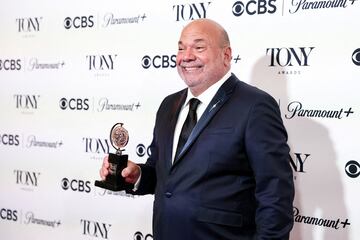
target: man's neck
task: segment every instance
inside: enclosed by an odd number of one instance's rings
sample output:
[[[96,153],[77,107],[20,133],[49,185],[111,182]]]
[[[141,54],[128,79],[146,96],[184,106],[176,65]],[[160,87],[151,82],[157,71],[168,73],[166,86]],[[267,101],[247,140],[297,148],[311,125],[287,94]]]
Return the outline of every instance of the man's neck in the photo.
[[[191,88],[190,86],[189,89],[190,91],[194,97],[198,97],[199,96],[212,86],[218,82],[222,80],[226,77],[226,79],[231,76],[230,68],[223,76],[214,82],[207,84],[203,86],[193,87]]]

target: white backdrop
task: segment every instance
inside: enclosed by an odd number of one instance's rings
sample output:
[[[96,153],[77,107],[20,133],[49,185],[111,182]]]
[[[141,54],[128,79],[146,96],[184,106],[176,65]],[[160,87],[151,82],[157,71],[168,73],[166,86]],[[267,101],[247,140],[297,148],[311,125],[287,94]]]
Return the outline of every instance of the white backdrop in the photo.
[[[114,123],[123,122],[131,137],[125,151],[134,162],[145,162],[148,155],[147,148],[150,143],[156,111],[163,97],[186,86],[177,75],[175,64],[178,37],[183,26],[193,19],[206,17],[216,20],[228,30],[233,50],[232,71],[242,80],[265,90],[279,100],[283,119],[288,131],[296,187],[295,212],[295,225],[290,239],[319,240],[357,240],[360,235],[359,179],[360,161],[358,153],[359,117],[360,38],[358,17],[360,13],[360,0],[334,0],[323,1],[307,0],[276,0],[142,1],[138,0],[128,1],[4,1],[0,1],[0,237],[7,240],[27,238],[38,239],[152,239],[151,230],[152,196],[133,197],[122,192],[115,193],[94,187],[94,181],[99,179],[98,171],[105,153],[114,151],[109,142],[109,132]]]

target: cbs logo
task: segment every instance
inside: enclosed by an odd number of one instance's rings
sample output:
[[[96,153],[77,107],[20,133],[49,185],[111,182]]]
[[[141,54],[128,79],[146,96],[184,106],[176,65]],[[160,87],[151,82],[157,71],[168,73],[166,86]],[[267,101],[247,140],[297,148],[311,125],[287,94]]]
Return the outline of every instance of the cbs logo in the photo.
[[[147,156],[151,156],[151,153],[150,146],[146,147],[145,146],[144,144],[138,144],[136,148],[136,154],[140,157],[146,156],[144,155],[147,154]]]
[[[346,163],[345,167],[345,171],[348,176],[352,178],[357,178],[360,174],[360,165],[357,161],[353,160],[350,160],[350,161]]]
[[[135,233],[134,236],[133,240],[153,240],[153,236],[150,234],[148,234],[144,236],[142,233],[138,231],[138,232]]]
[[[6,220],[10,220],[17,221],[18,217],[17,214],[17,210],[14,210],[2,208],[0,211],[0,215],[1,219]]]
[[[277,0],[262,0],[254,1],[256,0],[251,0],[244,4],[242,1],[238,1],[233,4],[232,13],[233,11],[234,16],[238,17],[242,15],[245,11],[248,15],[263,14],[267,13],[272,14],[276,12],[276,7],[273,3]]]
[[[18,146],[19,144],[19,135],[5,134],[1,135],[0,136],[0,144],[12,146]]]
[[[63,189],[66,190],[71,189],[72,191],[83,192],[89,193],[91,191],[90,182],[90,181],[77,180],[77,179],[70,180],[66,178],[63,178],[62,180],[62,184],[61,184]]]
[[[360,66],[360,48],[356,49],[353,53],[352,58],[353,63],[358,66]]]
[[[21,60],[19,59],[9,59],[1,60],[0,58],[0,70],[4,70],[8,71],[9,70],[21,70]]]
[[[142,58],[142,67],[146,69],[151,68],[149,67],[162,68],[175,68],[176,66],[176,55],[170,55],[172,56],[164,55],[157,55],[153,57],[147,55]]]
[[[73,27],[77,29],[80,28],[90,28],[94,26],[94,19],[93,21],[94,16],[90,15],[91,16],[78,16],[73,18],[69,17],[66,17],[64,21],[64,27],[67,29],[69,29]]]
[[[71,110],[89,110],[89,99],[85,98],[86,99],[78,99],[72,98],[68,100],[69,99],[63,98],[61,99],[60,100],[60,104],[59,102],[60,107],[62,110],[66,110],[68,108]]]

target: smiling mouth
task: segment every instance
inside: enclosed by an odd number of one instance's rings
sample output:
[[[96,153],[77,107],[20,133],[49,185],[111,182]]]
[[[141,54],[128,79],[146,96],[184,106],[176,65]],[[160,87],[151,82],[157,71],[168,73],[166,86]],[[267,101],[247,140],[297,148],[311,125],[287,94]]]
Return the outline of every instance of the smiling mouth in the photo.
[[[197,71],[203,67],[201,66],[194,66],[190,67],[182,66],[182,69],[186,72],[192,72]]]

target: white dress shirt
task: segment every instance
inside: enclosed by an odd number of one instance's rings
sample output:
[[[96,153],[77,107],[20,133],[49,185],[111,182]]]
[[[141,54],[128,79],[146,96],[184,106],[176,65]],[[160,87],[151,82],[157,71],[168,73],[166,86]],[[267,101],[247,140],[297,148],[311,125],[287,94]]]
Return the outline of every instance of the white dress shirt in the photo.
[[[185,104],[183,105],[178,118],[175,129],[174,134],[173,144],[172,155],[172,161],[174,161],[174,159],[176,152],[179,138],[182,127],[186,119],[189,109],[189,101],[191,98],[197,98],[201,102],[198,107],[196,111],[197,115],[197,120],[199,120],[212,99],[215,95],[218,90],[225,81],[231,76],[231,72],[229,70],[220,80],[211,86],[201,94],[199,96],[195,97],[193,95],[189,89],[187,91],[187,97],[185,101]]]
[[[201,94],[199,96],[195,97],[200,100],[201,103],[199,105],[196,111],[197,115],[197,119],[199,120],[212,99],[215,95],[223,83],[231,76],[231,72],[229,70],[220,80],[211,86]],[[189,101],[191,98],[195,98],[191,92],[188,88],[187,93],[187,97],[185,101],[185,103],[180,111],[178,119],[176,125],[174,134],[172,154],[172,161],[174,161],[180,133],[183,125],[186,119],[189,109]],[[137,190],[139,186],[141,178],[141,168],[140,171],[140,176],[136,183],[134,185],[133,191]]]

